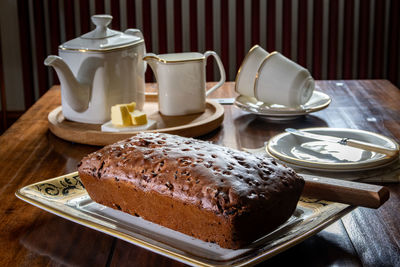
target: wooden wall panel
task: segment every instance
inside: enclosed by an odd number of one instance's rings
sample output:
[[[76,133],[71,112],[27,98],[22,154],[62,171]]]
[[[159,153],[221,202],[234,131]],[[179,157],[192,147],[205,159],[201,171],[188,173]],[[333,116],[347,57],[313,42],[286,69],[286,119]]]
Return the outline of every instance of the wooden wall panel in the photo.
[[[105,4],[104,0],[95,0],[95,6],[96,14],[104,14],[105,12]]]
[[[342,43],[343,49],[343,57],[342,61],[343,63],[342,67],[343,73],[343,79],[352,79],[353,77],[352,71],[353,61],[352,62],[353,56],[353,39],[354,29],[353,25],[354,17],[354,0],[346,0],[344,10],[344,21],[343,26],[344,32],[343,45]]]
[[[74,5],[74,1],[70,1],[66,0],[68,1],[64,1],[64,10],[65,24],[66,40],[70,40],[75,38],[76,37],[75,28],[75,22]]]
[[[275,51],[276,43],[275,44],[276,28],[276,4],[275,0],[267,0],[267,34],[266,32],[267,38],[267,45],[266,50],[272,52],[270,51]]]
[[[251,34],[252,32],[251,39],[251,46],[255,45],[260,43],[260,0],[254,0],[250,2],[252,3],[251,7]]]
[[[34,90],[33,64],[30,49],[30,45],[31,37],[29,29],[29,12],[28,8],[24,5],[26,1],[22,0],[18,0],[18,6],[19,24],[20,32],[21,56],[21,68],[23,80],[24,92],[24,98],[25,110],[32,106],[35,101]]]
[[[189,10],[190,8],[190,47],[191,51],[198,51],[198,25],[197,20],[198,22],[197,7],[197,1],[195,1],[191,0],[190,3]]]
[[[297,45],[291,40],[292,14],[292,1],[290,0],[283,0],[283,4],[282,25],[282,49],[281,53],[285,56],[289,58],[291,58],[291,49],[292,45]]]
[[[142,11],[143,21],[143,28],[142,30],[145,41],[146,47],[146,51],[153,51],[152,48],[152,36],[151,31],[152,27],[151,14],[151,1],[146,1],[146,0],[142,2],[143,7]],[[152,74],[149,70],[146,73],[146,80],[151,82],[152,78]]]
[[[400,11],[400,1],[392,1],[390,7],[389,31],[388,63],[388,79],[393,83],[400,87],[400,61],[399,57],[400,51],[399,53],[400,43],[400,21],[399,17]]]
[[[158,39],[159,37],[158,44],[158,53],[161,54],[167,53],[167,28],[166,7],[166,0],[159,0],[158,3]]]
[[[222,0],[221,2],[221,6],[222,6],[220,14],[221,14],[221,49],[221,59],[224,65],[225,71],[228,75],[229,71],[230,67],[231,67],[229,63],[229,48],[230,50],[229,41],[229,16],[228,9],[229,1],[227,0]]]
[[[368,75],[368,65],[369,35],[369,31],[370,7],[370,0],[364,0],[360,2],[360,10],[359,25],[358,54],[358,73],[357,78],[362,79],[367,79]]]
[[[39,96],[43,95],[47,91],[49,86],[47,76],[47,70],[43,63],[46,57],[46,44],[44,14],[44,1],[33,1],[35,33],[35,37],[36,59],[36,66],[34,66],[37,71],[37,76],[39,92]],[[30,46],[23,48],[29,50]]]
[[[120,19],[121,21],[120,10],[120,5],[119,1],[111,1],[111,14],[113,17],[112,23],[111,26],[112,28],[117,30],[121,30],[121,26]]]
[[[307,65],[307,35],[308,37],[307,28],[307,9],[308,1],[306,0],[299,0],[298,11],[298,29],[297,50],[297,54],[298,58],[297,62],[304,67],[308,66]],[[292,40],[295,41],[297,40]]]
[[[174,34],[175,48],[175,52],[181,52],[183,51],[182,42],[183,38],[182,37],[182,1],[180,0],[174,0]]]
[[[339,1],[337,0],[330,0],[329,13],[329,30],[328,53],[328,79],[335,79],[336,77],[337,64],[338,48],[338,15]]]
[[[135,0],[126,0],[126,8],[127,26],[129,28],[136,28],[136,11]]]
[[[205,38],[205,44],[206,50],[214,50],[213,25],[214,24],[213,19],[214,21],[213,14],[213,0],[205,0],[205,33],[206,31]],[[213,64],[208,64],[206,72],[207,78],[207,80],[211,80],[211,77],[215,76],[214,75],[214,71]],[[177,47],[176,40],[175,41],[175,47]]]
[[[0,132],[3,132],[6,128],[7,130],[7,110],[6,95],[4,77],[4,72],[2,55],[1,51],[2,51],[1,47],[2,49],[1,35],[0,37],[0,87],[1,107],[1,115],[0,117],[1,121],[0,128]]]
[[[91,22],[90,17],[90,9],[89,0],[81,0],[79,1],[80,19],[80,24],[81,34],[85,33],[90,31],[90,26]]]
[[[383,76],[383,60],[384,52],[383,54],[384,49],[388,49],[384,46],[385,20],[385,1],[375,1],[374,20],[374,26],[373,49],[373,55],[369,55],[373,57],[372,66],[372,74],[371,78],[378,78]]]
[[[243,61],[244,57],[244,5],[244,0],[237,0],[236,3],[236,69],[239,69],[242,61]]]
[[[278,4],[276,0],[251,0],[251,13],[245,13],[245,0],[220,0],[220,16],[215,17],[213,10],[215,6],[212,0],[193,0],[188,3],[189,13],[182,12],[182,0],[137,1],[133,0],[93,0],[95,13],[105,13],[108,9],[113,16],[112,28],[120,30],[123,18],[127,27],[136,27],[138,22],[136,16],[137,8],[141,8],[141,17],[139,23],[144,34],[148,51],[163,53],[168,51],[168,39],[167,2],[172,1],[173,12],[174,52],[182,52],[184,46],[192,51],[199,51],[199,18],[198,3],[204,4],[205,15],[204,22],[205,50],[213,50],[217,47],[221,48],[220,55],[228,73],[233,73],[230,68],[238,69],[246,53],[245,49],[259,43],[261,39],[266,40],[265,49],[271,52],[276,50],[278,41],[282,40],[281,51],[287,58],[292,58],[292,51],[297,52],[294,56],[299,64],[306,66],[308,57],[311,56],[312,66],[311,72],[316,79],[322,78],[323,69],[327,69],[327,79],[388,78],[396,84],[398,79],[398,56],[393,57],[389,55],[397,55],[398,29],[399,25],[398,12],[399,1],[391,0],[376,1],[368,0],[359,1],[355,11],[355,0],[345,0],[343,10],[339,10],[340,0],[284,0]],[[47,1],[50,25],[50,50],[54,55],[64,35],[67,40],[76,37],[76,17],[79,16],[81,34],[91,29],[90,16],[90,0],[75,1],[65,1],[61,8],[58,1],[42,0],[33,2],[33,11],[35,24],[36,60],[37,77],[34,78],[39,82],[40,94],[46,91],[46,74],[42,66],[42,60],[45,55],[45,49],[43,2]],[[29,5],[27,1],[19,1],[21,22],[20,27],[22,45],[26,47],[32,38],[26,30]],[[235,47],[229,43],[229,5],[235,6]],[[328,34],[323,34],[323,10],[328,8]],[[245,23],[251,24],[250,44],[245,43]],[[236,48],[234,61],[235,65],[230,64],[229,49]],[[327,43],[327,62],[323,62],[323,43]],[[260,18],[260,6],[266,7],[266,18]],[[188,32],[183,32],[182,21],[189,21]],[[207,76],[213,79],[215,74],[211,65],[207,72]],[[26,92],[26,101],[28,105],[32,96],[31,89]],[[308,17],[312,16],[312,32],[308,32]],[[125,2],[126,14],[121,15],[121,2]],[[354,29],[355,14],[359,14],[358,21],[358,29]],[[339,29],[343,29],[342,43],[338,43]],[[157,26],[152,22],[153,12],[157,12]],[[261,32],[260,21],[266,21],[265,32]],[[357,53],[358,62],[353,62],[353,50]],[[152,51],[155,36],[158,51]],[[79,14],[75,14],[75,3],[79,3]],[[24,72],[27,72],[29,63],[24,62]],[[343,17],[343,25],[339,25],[339,15]],[[63,12],[64,20],[62,24],[59,12]],[[215,32],[220,32],[220,38],[215,39]],[[26,74],[25,76],[26,83],[32,83]],[[385,8],[386,4],[390,6],[388,15]],[[357,42],[353,42],[356,32],[358,37]],[[308,13],[310,4],[313,9],[311,14]],[[312,36],[312,43],[308,42],[308,36]],[[356,63],[356,71],[354,74],[352,67]],[[234,80],[231,74],[227,80]],[[389,23],[384,22],[389,15]],[[311,47],[312,55],[307,54]],[[215,29],[216,25],[220,25],[220,29]],[[359,46],[354,49],[355,43]],[[58,81],[55,75],[53,80]],[[369,23],[372,18],[374,23]],[[385,53],[386,48],[389,52]]]
[[[323,35],[323,16],[322,18],[323,10],[323,0],[314,0],[314,5],[313,16],[314,20],[313,27],[313,66],[312,73],[315,79],[321,79],[322,77],[322,45],[323,39],[322,41]]]

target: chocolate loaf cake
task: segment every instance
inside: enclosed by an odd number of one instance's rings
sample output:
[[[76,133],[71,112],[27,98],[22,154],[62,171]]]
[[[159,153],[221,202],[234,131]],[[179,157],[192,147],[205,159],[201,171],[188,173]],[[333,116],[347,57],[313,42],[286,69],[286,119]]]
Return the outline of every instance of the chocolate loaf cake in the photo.
[[[94,201],[145,219],[208,242],[215,242],[222,247],[235,249],[248,244],[271,231],[288,219],[295,209],[304,185],[304,180],[291,169],[281,165],[272,160],[202,141],[173,135],[154,133],[139,133],[133,137],[105,147],[83,158],[79,165],[79,175],[90,196]]]

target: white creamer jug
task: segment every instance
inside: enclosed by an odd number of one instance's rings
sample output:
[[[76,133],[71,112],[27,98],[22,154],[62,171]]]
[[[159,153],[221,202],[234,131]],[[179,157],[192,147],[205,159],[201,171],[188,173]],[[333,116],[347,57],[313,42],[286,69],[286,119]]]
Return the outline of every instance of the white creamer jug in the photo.
[[[206,96],[224,84],[225,80],[225,73],[223,65],[218,55],[212,51],[208,51],[203,54],[192,52],[156,55],[150,53],[145,55],[144,60],[147,61],[155,74],[158,83],[159,105],[159,110],[161,114],[169,116],[188,115],[203,112],[205,109]],[[206,74],[205,70],[207,58],[212,55],[215,58],[220,71],[220,81],[206,92]]]

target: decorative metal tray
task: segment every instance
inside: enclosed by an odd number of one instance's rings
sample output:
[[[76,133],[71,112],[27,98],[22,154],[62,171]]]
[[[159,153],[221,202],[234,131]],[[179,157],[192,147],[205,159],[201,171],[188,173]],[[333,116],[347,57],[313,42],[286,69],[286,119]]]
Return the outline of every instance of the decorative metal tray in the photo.
[[[302,241],[320,231],[352,210],[354,207],[343,204],[304,198],[300,200],[294,213],[290,219],[273,232],[255,241],[247,247],[236,250],[222,248],[215,244],[205,242],[134,216],[101,205],[91,200],[81,182],[77,172],[47,180],[24,187],[16,192],[17,197],[31,204],[61,217],[121,239],[144,248],[187,264],[198,266],[220,266],[224,265],[239,266],[260,262],[277,254]]]

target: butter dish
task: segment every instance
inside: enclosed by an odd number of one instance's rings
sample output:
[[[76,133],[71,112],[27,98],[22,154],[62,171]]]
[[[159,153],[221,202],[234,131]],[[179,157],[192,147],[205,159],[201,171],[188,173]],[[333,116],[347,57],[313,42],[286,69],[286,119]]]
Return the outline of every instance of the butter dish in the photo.
[[[112,124],[111,121],[109,121],[101,125],[101,131],[104,132],[132,132],[148,130],[153,130],[157,128],[157,122],[154,120],[148,119],[147,124],[140,125],[136,126],[129,126],[119,127]]]

